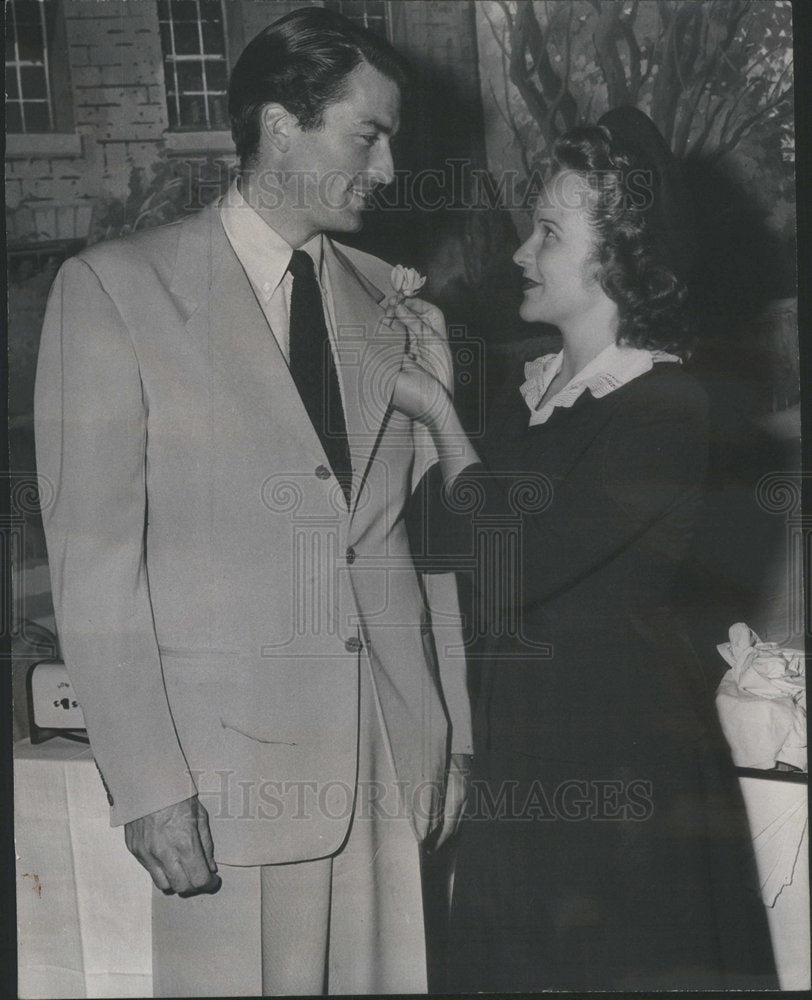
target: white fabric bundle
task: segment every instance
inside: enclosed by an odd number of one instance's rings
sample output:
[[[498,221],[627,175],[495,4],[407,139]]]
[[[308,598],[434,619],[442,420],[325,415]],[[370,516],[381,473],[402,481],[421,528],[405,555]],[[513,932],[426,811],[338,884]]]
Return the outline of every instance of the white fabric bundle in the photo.
[[[776,643],[764,642],[744,623],[736,623],[729,629],[729,641],[716,647],[731,669],[723,677],[716,695],[716,702],[723,730],[730,745],[734,763],[740,766],[771,769],[778,761],[806,771],[807,765],[805,663],[803,651],[780,646]]]

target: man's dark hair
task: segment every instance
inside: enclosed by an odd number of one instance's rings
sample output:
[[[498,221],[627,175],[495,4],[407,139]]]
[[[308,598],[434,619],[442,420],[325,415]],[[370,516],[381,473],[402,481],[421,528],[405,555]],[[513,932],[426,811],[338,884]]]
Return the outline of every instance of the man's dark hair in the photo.
[[[322,126],[324,109],[342,97],[346,89],[346,76],[364,62],[394,82],[404,91],[409,74],[407,62],[388,42],[336,12],[317,7],[306,7],[292,12],[276,20],[256,36],[243,51],[232,72],[229,88],[229,113],[233,137],[242,167],[249,166],[259,148],[261,108],[268,103],[278,103],[295,116],[300,127],[307,131]]]

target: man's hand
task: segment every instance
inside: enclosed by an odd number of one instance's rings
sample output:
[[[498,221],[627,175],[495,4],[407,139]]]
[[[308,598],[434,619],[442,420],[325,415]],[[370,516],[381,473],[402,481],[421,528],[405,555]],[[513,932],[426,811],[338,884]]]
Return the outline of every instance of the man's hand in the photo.
[[[157,887],[165,893],[174,892],[182,896],[216,892],[220,888],[221,882],[214,859],[213,843],[209,827],[207,812],[196,796],[187,799],[125,824],[125,839],[127,847],[149,873]]]
[[[433,850],[438,850],[457,832],[463,813],[467,797],[470,772],[470,755],[464,754],[452,754],[449,767],[445,794],[444,811],[444,818],[440,832],[433,846]]]

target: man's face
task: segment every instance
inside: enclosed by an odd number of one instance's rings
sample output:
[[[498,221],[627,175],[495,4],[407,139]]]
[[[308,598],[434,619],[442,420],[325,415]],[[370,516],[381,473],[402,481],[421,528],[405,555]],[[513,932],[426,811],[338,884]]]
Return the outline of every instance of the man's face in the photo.
[[[369,204],[372,191],[377,187],[390,183],[395,176],[389,141],[399,127],[400,93],[398,85],[364,62],[347,77],[345,96],[325,108],[322,127],[304,132],[294,120],[289,129],[289,145],[282,162],[281,180],[285,195],[286,238],[295,245],[300,245],[319,231],[354,232],[362,227],[362,211]]]

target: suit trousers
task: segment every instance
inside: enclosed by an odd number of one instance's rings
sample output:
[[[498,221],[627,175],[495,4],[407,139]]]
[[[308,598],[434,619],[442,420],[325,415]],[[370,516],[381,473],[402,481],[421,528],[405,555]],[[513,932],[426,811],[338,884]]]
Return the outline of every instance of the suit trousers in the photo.
[[[359,771],[349,833],[340,851],[332,857],[289,864],[254,867],[218,866],[223,883],[217,894],[183,898],[153,892],[153,975],[155,997],[426,993],[426,957],[419,846],[395,784],[395,773],[368,661],[362,656],[359,691]],[[339,798],[325,800],[331,810],[342,808]],[[273,837],[273,821],[268,821],[268,837]]]

